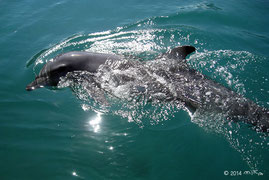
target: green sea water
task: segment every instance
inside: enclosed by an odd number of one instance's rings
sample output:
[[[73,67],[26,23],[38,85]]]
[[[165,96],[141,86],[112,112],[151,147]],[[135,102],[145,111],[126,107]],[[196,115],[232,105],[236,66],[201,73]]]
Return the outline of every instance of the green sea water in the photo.
[[[269,142],[267,134],[257,133],[250,127],[242,123],[221,123],[209,113],[202,114],[198,117],[190,117],[186,112],[168,104],[163,105],[131,107],[119,100],[117,110],[101,113],[89,98],[81,98],[81,94],[74,92],[69,88],[57,89],[43,88],[28,93],[24,87],[32,81],[44,64],[52,58],[61,53],[75,50],[110,53],[139,57],[144,62],[176,46],[183,45],[193,45],[198,50],[188,58],[188,64],[209,77],[254,101],[261,106],[269,108],[269,58],[269,2],[265,0],[212,1],[130,0],[97,0],[92,1],[50,0],[44,1],[22,0],[0,0],[0,170],[0,180],[57,179],[113,179],[134,180],[162,179],[269,179]]]

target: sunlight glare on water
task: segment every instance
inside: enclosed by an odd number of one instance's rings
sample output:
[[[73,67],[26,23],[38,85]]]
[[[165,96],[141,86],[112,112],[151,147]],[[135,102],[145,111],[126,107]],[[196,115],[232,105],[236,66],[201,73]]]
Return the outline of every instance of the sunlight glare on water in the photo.
[[[96,133],[100,132],[101,128],[100,129],[101,125],[102,117],[101,118],[102,113],[98,112],[97,113],[95,117],[90,119],[89,123],[95,133]]]

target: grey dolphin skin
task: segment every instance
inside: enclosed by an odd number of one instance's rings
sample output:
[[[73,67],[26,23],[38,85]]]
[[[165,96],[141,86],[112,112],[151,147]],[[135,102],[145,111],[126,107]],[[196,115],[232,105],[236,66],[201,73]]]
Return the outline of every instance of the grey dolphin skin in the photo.
[[[185,60],[186,56],[192,53],[196,50],[193,46],[181,46],[173,49],[162,55],[168,59],[177,59],[182,65],[181,67],[170,70],[175,74],[172,78],[176,93],[176,99],[184,103],[189,110],[193,112],[197,109],[202,109],[226,114],[229,119],[242,121],[255,126],[257,131],[269,132],[269,110],[259,106],[251,100],[245,98],[226,87],[205,76],[199,72],[188,67]],[[43,67],[38,75],[33,82],[26,86],[26,90],[30,91],[46,86],[57,86],[61,77],[65,77],[68,72],[79,71],[87,71],[91,73],[96,73],[100,65],[104,64],[107,60],[118,61],[124,59],[120,56],[107,54],[84,52],[69,52],[57,56]],[[159,71],[157,75],[163,76],[163,72]]]
[[[41,70],[39,74],[35,79],[33,82],[28,85],[27,84],[26,90],[30,91],[46,86],[57,86],[60,80],[60,78],[65,76],[68,72],[79,71],[87,71],[93,73],[95,73],[101,64],[103,64],[108,60],[121,60],[122,57],[116,55],[96,53],[85,52],[81,52],[73,51],[75,52],[70,52],[56,56],[53,60],[53,61],[48,62]]]

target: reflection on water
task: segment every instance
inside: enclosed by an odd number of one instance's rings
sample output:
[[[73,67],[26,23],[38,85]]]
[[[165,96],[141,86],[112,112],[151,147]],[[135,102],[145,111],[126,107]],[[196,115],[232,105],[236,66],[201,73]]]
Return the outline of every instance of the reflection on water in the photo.
[[[102,120],[101,115],[103,113],[97,112],[96,116],[95,117],[90,119],[89,123],[95,133],[96,133],[100,132],[100,128],[101,120]]]
[[[75,171],[73,172],[72,173],[73,176],[78,176],[76,172]]]

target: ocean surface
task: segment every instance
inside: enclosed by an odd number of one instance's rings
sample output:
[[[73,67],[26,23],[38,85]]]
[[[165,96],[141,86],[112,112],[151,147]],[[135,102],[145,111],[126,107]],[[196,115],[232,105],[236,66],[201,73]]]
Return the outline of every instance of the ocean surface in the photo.
[[[269,179],[269,141],[268,134],[256,132],[248,125],[238,122],[224,122],[212,112],[191,116],[183,109],[171,102],[152,103],[145,101],[137,104],[120,99],[115,100],[111,108],[105,109],[95,103],[90,94],[79,89],[63,88],[43,88],[30,92],[25,90],[26,85],[32,81],[44,64],[60,53],[76,50],[117,54],[137,58],[141,61],[153,60],[159,54],[180,45],[191,45],[196,47],[197,51],[188,57],[188,65],[218,82],[264,107],[269,108],[269,2],[265,0],[226,0],[205,1],[139,0],[82,0],[78,1],[66,0],[48,0],[44,1],[24,0],[0,0],[0,170],[0,180],[27,180],[36,179],[65,180],[69,179],[102,180],[140,180],[163,179],[167,180],[188,179]],[[123,93],[119,90],[119,96]]]

